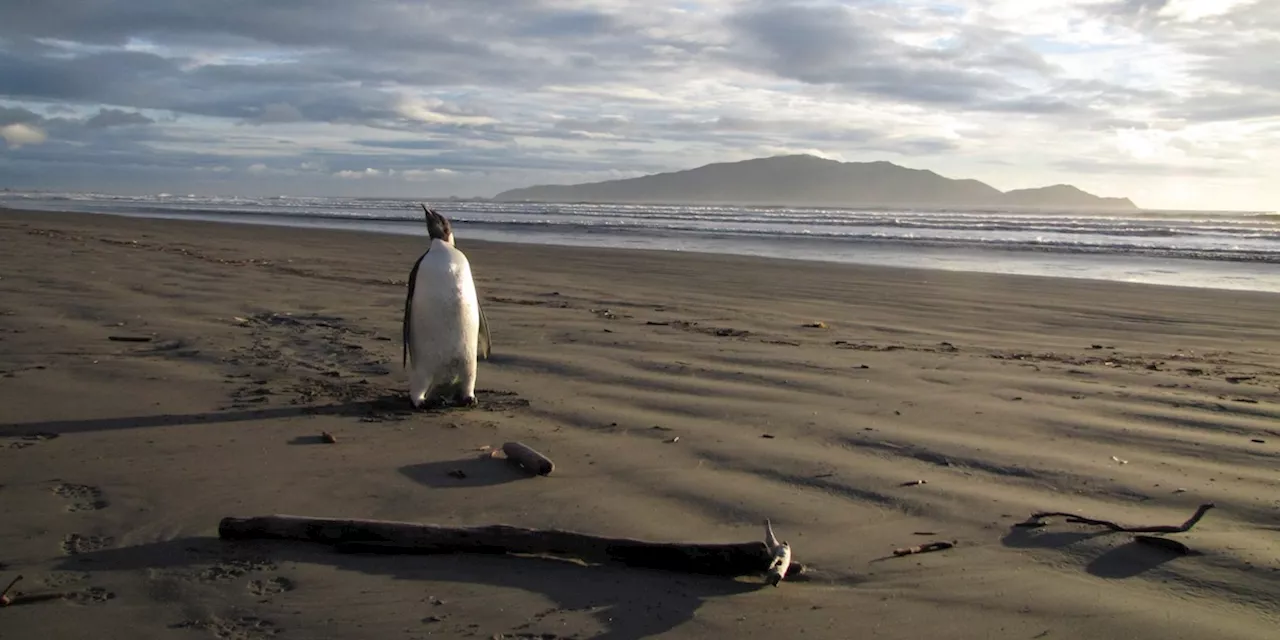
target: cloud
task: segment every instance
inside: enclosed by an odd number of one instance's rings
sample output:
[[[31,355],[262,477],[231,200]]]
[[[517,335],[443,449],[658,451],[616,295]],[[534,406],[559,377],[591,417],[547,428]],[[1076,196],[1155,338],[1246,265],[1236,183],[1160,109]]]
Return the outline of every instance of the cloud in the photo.
[[[256,113],[244,121],[250,124],[277,124],[295,122],[301,122],[307,119],[297,107],[287,103],[280,102],[263,105]]]
[[[1009,30],[973,24],[959,30],[939,31],[935,26],[945,18],[933,12],[888,13],[876,5],[849,5],[762,1],[746,4],[730,16],[727,22],[738,36],[731,56],[740,63],[807,84],[836,87],[853,96],[868,95],[893,100],[971,110],[1034,113],[1079,111],[1085,108],[1054,97],[1034,94],[1036,85],[1052,81],[1060,70]],[[908,29],[895,29],[904,19],[912,21]]]
[[[863,93],[914,102],[961,104],[976,102],[982,95],[1006,88],[1006,82],[991,70],[971,70],[948,64],[946,50],[903,44],[883,35],[889,19],[880,14],[839,5],[760,2],[736,11],[727,21],[735,33],[737,46],[731,54],[740,63],[767,71],[780,77],[815,85],[834,85],[852,93]]]
[[[19,124],[33,124],[43,122],[45,117],[28,109],[13,107],[6,107],[0,106],[0,126]]]
[[[412,195],[434,189],[475,196],[529,184],[627,176],[772,153],[805,153],[853,161],[887,160],[1011,188],[1070,182],[1105,195],[1150,194],[1152,206],[1163,206],[1160,176],[1207,176],[1255,199],[1241,205],[1266,209],[1280,193],[1253,168],[1280,163],[1280,75],[1273,71],[1280,52],[1280,4],[1266,0],[706,0],[499,0],[206,2],[195,0],[61,0],[56,11],[20,3],[0,25],[0,121],[6,146],[0,157],[0,181],[6,185],[131,190]],[[1215,189],[1204,189],[1201,204],[1178,200],[1180,206],[1210,206]]]
[[[441,124],[465,126],[496,124],[497,120],[491,117],[476,113],[469,113],[465,110],[447,105],[440,99],[403,96],[395,104],[394,109],[395,113],[404,118],[417,122],[432,124]]]
[[[1237,172],[1231,168],[1208,165],[1186,170],[1185,172],[1171,173],[1168,165],[1156,162],[1121,162],[1101,160],[1076,159],[1078,160],[1062,160],[1055,163],[1062,168],[1073,173],[1092,174],[1118,174],[1126,176],[1140,176],[1170,178],[1171,177],[1185,179],[1192,176],[1205,176],[1220,177],[1233,175]]]
[[[371,168],[367,168],[363,171],[347,170],[340,171],[333,173],[334,177],[346,179],[360,179],[368,177],[375,177],[381,174],[379,170]]]
[[[5,141],[9,148],[14,149],[20,148],[24,145],[39,144],[46,140],[47,135],[41,128],[25,123],[14,123],[0,127],[0,135]]]
[[[85,121],[85,126],[91,128],[106,128],[111,127],[152,124],[154,120],[140,113],[103,108],[97,114]]]

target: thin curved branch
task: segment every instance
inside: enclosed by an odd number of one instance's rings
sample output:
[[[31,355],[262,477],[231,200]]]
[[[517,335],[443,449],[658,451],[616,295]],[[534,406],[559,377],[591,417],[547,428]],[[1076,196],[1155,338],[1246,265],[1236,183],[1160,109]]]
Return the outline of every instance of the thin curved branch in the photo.
[[[1215,506],[1212,502],[1199,505],[1198,509],[1187,521],[1180,525],[1161,525],[1130,527],[1124,526],[1111,521],[1084,517],[1076,514],[1064,512],[1040,512],[1032,514],[1026,521],[1013,525],[1020,527],[1038,527],[1046,525],[1042,519],[1050,517],[1065,517],[1067,522],[1105,527],[1113,532],[1124,533],[1182,533],[1190,530],[1203,518],[1205,514]]]

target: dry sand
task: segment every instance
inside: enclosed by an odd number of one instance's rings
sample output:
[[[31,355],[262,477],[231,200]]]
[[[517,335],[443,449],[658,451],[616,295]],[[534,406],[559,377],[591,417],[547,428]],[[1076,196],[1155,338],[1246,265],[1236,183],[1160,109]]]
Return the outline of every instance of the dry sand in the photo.
[[[417,414],[406,411],[399,338],[404,277],[424,244],[420,238],[4,210],[0,215],[0,505],[0,580],[21,573],[24,596],[63,592],[67,597],[0,609],[0,638],[416,638],[421,637],[734,638],[1276,638],[1280,608],[1280,296],[1113,283],[873,268],[718,256],[489,244],[458,238],[472,262],[494,332],[494,358],[480,364],[479,408]],[[229,543],[215,538],[220,518],[275,513],[476,525],[500,523],[672,541],[759,540],[765,516],[814,570],[808,580],[761,588],[758,579],[733,580],[505,556],[358,556],[300,543]],[[1037,510],[1071,511],[1130,524],[1178,524],[1209,500],[1218,506],[1181,539],[1201,555],[1180,557],[1058,518],[1038,530],[1011,527]],[[553,476],[531,478],[478,451],[511,440],[527,442],[556,460]],[[892,549],[937,540],[958,542],[948,551],[892,559]],[[152,337],[151,342],[111,342],[112,335]],[[338,444],[317,444],[322,430],[336,435]]]

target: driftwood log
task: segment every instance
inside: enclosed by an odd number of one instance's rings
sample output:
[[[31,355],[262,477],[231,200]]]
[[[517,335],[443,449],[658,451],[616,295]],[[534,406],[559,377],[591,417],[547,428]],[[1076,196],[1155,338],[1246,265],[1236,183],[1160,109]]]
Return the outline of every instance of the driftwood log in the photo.
[[[521,442],[508,442],[503,444],[502,449],[508,459],[517,463],[528,471],[537,475],[544,476],[550,475],[554,469],[554,464],[549,458]]]
[[[575,558],[588,563],[618,563],[626,566],[732,577],[776,573],[778,579],[802,574],[806,567],[791,560],[788,546],[784,566],[780,567],[772,547],[764,541],[733,543],[663,543],[624,538],[609,538],[568,531],[531,529],[505,525],[454,527],[406,522],[273,515],[247,518],[226,517],[218,524],[221,539],[273,539],[306,541],[331,545],[341,551],[404,554],[479,553],[541,555]]]

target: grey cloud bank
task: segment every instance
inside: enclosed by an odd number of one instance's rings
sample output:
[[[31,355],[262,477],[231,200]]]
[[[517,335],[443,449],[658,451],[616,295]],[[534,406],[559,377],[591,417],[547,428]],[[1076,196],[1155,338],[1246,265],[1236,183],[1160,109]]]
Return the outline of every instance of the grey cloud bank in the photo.
[[[0,11],[0,186],[46,189],[337,195],[487,195],[530,184],[599,181],[767,155],[806,153],[849,161],[885,160],[1012,189],[1067,182],[1103,195],[1124,195],[1153,207],[1275,209],[1280,195],[1264,169],[1280,160],[1279,3],[1121,0],[902,2],[672,2],[540,0],[203,2],[192,0],[65,0],[54,3],[13,3]]]

